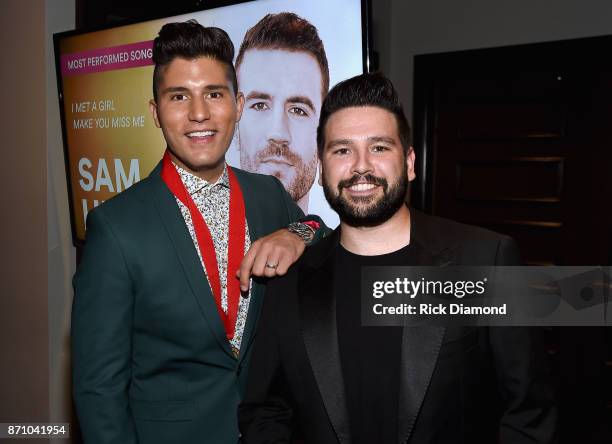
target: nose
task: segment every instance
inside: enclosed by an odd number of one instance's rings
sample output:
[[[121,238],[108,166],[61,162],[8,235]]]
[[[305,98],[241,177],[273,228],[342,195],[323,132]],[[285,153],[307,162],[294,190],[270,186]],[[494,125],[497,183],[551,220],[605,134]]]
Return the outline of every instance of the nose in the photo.
[[[289,128],[289,124],[288,117],[284,111],[283,107],[276,107],[270,115],[271,117],[271,121],[268,128],[267,136],[268,140],[280,145],[289,145],[291,142],[291,134]]]
[[[189,120],[197,122],[202,122],[210,118],[210,111],[209,106],[205,99],[200,97],[194,97],[190,103],[189,114]]]
[[[353,159],[352,169],[351,167],[352,172],[361,175],[367,174],[373,172],[373,167],[368,150],[355,149]]]

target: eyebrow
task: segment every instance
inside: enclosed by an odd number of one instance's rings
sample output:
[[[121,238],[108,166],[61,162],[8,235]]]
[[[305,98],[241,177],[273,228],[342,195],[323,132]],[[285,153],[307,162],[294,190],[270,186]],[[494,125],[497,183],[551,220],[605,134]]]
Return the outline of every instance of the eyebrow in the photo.
[[[175,93],[179,92],[181,93],[190,91],[189,88],[182,86],[171,86],[162,90],[161,93]],[[224,90],[229,91],[229,86],[220,84],[218,85],[212,84],[210,85],[206,85],[204,88],[205,91]]]
[[[291,96],[284,102],[293,103],[298,103],[303,104],[309,107],[314,113],[315,107],[312,101],[308,97],[304,96]],[[253,91],[246,96],[246,100],[258,99],[259,100],[271,100],[272,96],[267,93],[257,91]]]
[[[396,142],[393,138],[389,137],[381,136],[370,136],[372,137],[368,137],[368,141],[376,143],[379,142],[386,143],[391,145],[395,145],[397,143]]]
[[[230,87],[224,84],[210,84],[212,85],[207,85],[203,88],[208,91],[215,90],[221,90],[230,91]]]
[[[330,142],[326,145],[326,148],[332,148],[336,146],[347,145],[352,145],[352,141],[348,139],[337,139]]]
[[[367,142],[374,143],[381,143],[379,142],[386,143],[392,145],[397,145],[394,139],[390,137],[380,136],[371,136],[367,138]],[[337,139],[332,141],[327,144],[327,148],[332,148],[336,146],[345,145],[352,145],[355,143],[350,139]]]
[[[307,106],[313,111],[315,111],[315,108],[313,103],[308,97],[304,96],[292,96],[287,99],[286,102],[293,103],[299,103],[303,104]]]
[[[246,96],[246,100],[256,99],[265,100],[271,100],[271,98],[270,94],[265,93],[256,91],[250,93]]]

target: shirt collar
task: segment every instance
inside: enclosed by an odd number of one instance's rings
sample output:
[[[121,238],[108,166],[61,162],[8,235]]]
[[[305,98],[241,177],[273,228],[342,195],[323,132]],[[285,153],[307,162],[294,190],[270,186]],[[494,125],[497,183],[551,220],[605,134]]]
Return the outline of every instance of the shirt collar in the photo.
[[[190,195],[192,195],[202,190],[209,189],[219,186],[229,188],[229,177],[227,167],[227,163],[225,163],[222,175],[213,183],[211,183],[185,170],[173,162],[174,165],[186,189]]]

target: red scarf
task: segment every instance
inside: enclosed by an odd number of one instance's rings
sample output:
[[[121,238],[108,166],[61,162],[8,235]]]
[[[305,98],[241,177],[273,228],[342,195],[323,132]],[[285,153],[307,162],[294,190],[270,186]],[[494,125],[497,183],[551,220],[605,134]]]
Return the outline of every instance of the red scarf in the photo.
[[[195,231],[201,256],[205,266],[206,275],[216,302],[217,310],[225,328],[227,339],[231,340],[234,335],[240,296],[239,282],[235,275],[244,256],[245,228],[246,217],[243,196],[239,183],[232,169],[228,166],[227,168],[230,186],[229,233],[227,275],[227,313],[223,310],[221,302],[221,285],[217,260],[213,240],[205,220],[188,192],[171,160],[167,149],[163,158],[161,177],[175,197],[188,208]]]

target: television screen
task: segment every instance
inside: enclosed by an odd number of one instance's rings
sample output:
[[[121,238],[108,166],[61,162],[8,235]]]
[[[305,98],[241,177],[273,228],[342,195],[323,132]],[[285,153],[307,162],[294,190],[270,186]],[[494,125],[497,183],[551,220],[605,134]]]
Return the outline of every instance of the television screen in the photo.
[[[164,23],[194,19],[205,26],[216,26],[226,30],[234,44],[236,57],[248,30],[256,26],[268,14],[294,13],[313,25],[324,47],[324,58],[320,60],[298,51],[285,51],[268,58],[262,50],[256,57],[246,50],[237,69],[239,88],[247,99],[243,114],[226,157],[229,165],[278,177],[304,212],[320,215],[331,228],[338,224],[337,216],[328,206],[318,181],[318,162],[316,154],[316,130],[321,100],[325,57],[329,71],[329,86],[367,70],[367,10],[365,0],[308,0],[258,0],[91,32],[69,32],[55,35],[55,44],[73,236],[76,245],[85,240],[85,222],[88,211],[148,175],[160,160],[166,147],[161,131],[154,124],[148,105],[152,97],[152,42]],[[306,99],[279,113],[274,99],[288,96]],[[283,139],[283,150],[275,153],[286,160],[271,162],[266,160],[274,145],[273,138]]]

